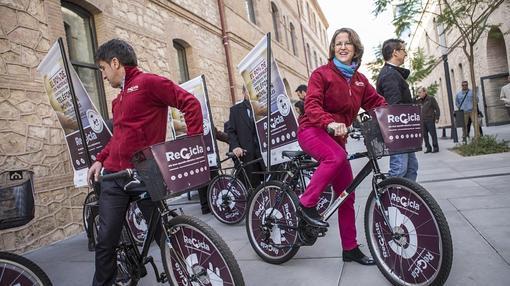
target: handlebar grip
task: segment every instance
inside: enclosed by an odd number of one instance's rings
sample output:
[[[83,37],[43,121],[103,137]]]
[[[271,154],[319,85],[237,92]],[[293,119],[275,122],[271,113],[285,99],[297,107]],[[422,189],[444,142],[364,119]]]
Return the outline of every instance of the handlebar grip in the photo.
[[[347,134],[357,131],[356,130],[354,127],[350,126],[348,127],[347,128]],[[327,133],[332,134],[330,135],[334,135],[335,133],[335,131],[332,127],[331,129],[328,125],[327,129]]]
[[[128,178],[132,176],[133,172],[133,170],[131,169],[126,169],[121,171],[109,174],[99,176],[98,181],[100,182],[106,180],[111,180],[119,178]]]

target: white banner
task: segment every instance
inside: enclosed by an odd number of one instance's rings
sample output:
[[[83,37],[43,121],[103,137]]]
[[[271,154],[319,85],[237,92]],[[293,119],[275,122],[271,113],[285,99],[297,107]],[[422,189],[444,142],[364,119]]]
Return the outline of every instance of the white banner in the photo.
[[[267,36],[266,35],[249,53],[238,65],[238,69],[242,77],[247,88],[253,113],[255,115],[257,134],[262,156],[267,166],[267,100],[269,96],[270,102],[270,121],[271,135],[270,140],[271,160],[271,165],[279,164],[288,160],[282,156],[282,151],[289,150],[301,150],[297,141],[297,132],[298,126],[293,107],[287,94],[276,62],[272,56],[271,61],[271,94],[267,96]]]
[[[63,58],[58,40],[50,49],[48,53],[41,62],[37,68],[38,72],[42,75],[45,89],[49,99],[50,104],[55,112],[62,128],[64,132],[74,171],[74,186],[79,187],[88,185],[86,176],[88,169],[83,141],[80,132],[67,74],[65,70]],[[92,102],[87,92],[75,71],[73,67],[69,67],[71,77],[75,94],[77,98],[79,112],[85,135],[91,162],[95,161],[95,157],[106,145],[111,137],[111,133],[101,116]]]
[[[192,94],[199,100],[203,117],[204,141],[206,148],[209,166],[210,167],[218,167],[217,157],[218,158],[215,138],[213,132],[212,118],[205,80],[205,77],[202,75],[183,83],[179,86]],[[167,130],[167,142],[186,135],[186,125],[184,120],[184,116],[177,108],[169,108],[169,114]]]

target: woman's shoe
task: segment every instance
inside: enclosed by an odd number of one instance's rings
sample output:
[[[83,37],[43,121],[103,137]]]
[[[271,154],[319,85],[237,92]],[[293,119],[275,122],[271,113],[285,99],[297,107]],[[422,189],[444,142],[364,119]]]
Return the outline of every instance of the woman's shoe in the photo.
[[[371,258],[364,255],[359,248],[360,247],[357,247],[353,249],[348,251],[343,251],[342,254],[342,258],[344,262],[348,262],[353,261],[360,263],[358,264],[367,265],[375,265],[375,261]]]
[[[328,223],[322,220],[322,218],[319,214],[315,207],[306,207],[302,205],[300,202],[299,206],[301,213],[302,218],[309,224],[316,227],[325,228],[329,227]]]

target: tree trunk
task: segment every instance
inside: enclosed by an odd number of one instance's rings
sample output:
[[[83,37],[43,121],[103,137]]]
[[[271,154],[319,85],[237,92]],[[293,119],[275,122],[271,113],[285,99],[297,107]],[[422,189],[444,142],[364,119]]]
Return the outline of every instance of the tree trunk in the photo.
[[[473,104],[471,118],[473,118],[472,123],[473,130],[474,134],[474,139],[479,139],[480,137],[479,127],[478,114],[478,92],[474,68],[474,47],[470,42],[469,45],[470,54],[468,57],[468,59],[470,67],[470,75],[472,86],[472,93],[473,97],[472,104]]]

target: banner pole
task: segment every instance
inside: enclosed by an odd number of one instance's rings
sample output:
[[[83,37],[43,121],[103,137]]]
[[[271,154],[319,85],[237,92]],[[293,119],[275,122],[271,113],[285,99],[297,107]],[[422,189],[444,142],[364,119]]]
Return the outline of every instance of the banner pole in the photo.
[[[271,31],[267,35],[267,64],[266,68],[267,72],[267,91],[266,89],[267,94],[266,98],[267,102],[267,164],[266,169],[268,176],[271,169],[271,139],[270,141],[271,133],[271,125],[270,123],[271,109],[271,57],[272,53],[271,48]]]
[[[217,164],[216,168],[221,170],[221,166],[219,152],[216,135],[218,135],[214,132],[215,128],[215,127],[213,119],[212,112],[208,95],[208,91],[205,76],[202,74],[201,76],[204,88],[205,97],[207,105],[208,110],[210,115],[210,120],[211,130],[210,130],[212,137],[214,147],[216,151],[216,156]]]
[[[74,88],[70,72],[69,65],[64,47],[62,38],[59,36],[58,41],[59,47],[62,55],[63,63],[70,91],[74,109],[80,133],[85,154],[85,160],[88,167],[91,167],[90,155],[86,139],[86,137],[82,121],[77,99]]]

